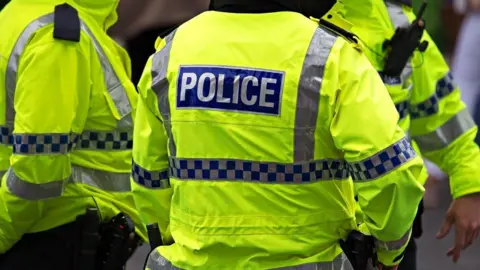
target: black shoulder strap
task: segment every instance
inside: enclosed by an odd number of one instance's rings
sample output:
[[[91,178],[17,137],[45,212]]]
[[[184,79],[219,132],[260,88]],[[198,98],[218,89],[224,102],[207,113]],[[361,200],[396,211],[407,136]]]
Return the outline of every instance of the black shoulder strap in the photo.
[[[319,25],[322,26],[326,27],[328,30],[332,31],[337,34],[342,36],[351,42],[358,44],[358,37],[354,34],[338,26],[323,19],[320,19]]]
[[[394,2],[397,2],[408,6],[411,7],[413,6],[412,0],[394,0]]]
[[[77,10],[68,4],[66,3],[55,6],[54,17],[54,28],[53,37],[56,39],[66,40],[68,41],[79,42],[80,40],[81,29],[80,24],[80,19]]]

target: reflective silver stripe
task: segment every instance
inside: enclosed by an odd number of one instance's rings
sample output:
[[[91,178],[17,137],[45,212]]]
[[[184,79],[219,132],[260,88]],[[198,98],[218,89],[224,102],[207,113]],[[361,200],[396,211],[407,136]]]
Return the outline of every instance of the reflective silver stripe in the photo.
[[[348,163],[348,167],[353,180],[358,181],[372,180],[380,177],[394,170],[417,156],[415,151],[409,142],[408,138],[406,137],[402,139],[376,154],[362,161]]]
[[[11,193],[25,200],[40,200],[59,197],[61,196],[66,185],[71,183],[84,184],[109,192],[128,192],[131,190],[130,185],[130,173],[116,173],[97,170],[76,166],[72,166],[72,175],[66,179],[62,180],[54,181],[42,184],[37,184],[31,183],[20,178],[15,173],[11,167],[7,172],[7,176],[6,183]]]
[[[221,159],[188,159],[170,158],[170,176],[178,179],[187,180],[202,180],[225,181],[245,181],[257,183],[278,184],[306,184],[326,180],[345,180],[350,178],[344,161],[327,159],[307,162],[295,163],[260,162],[247,160]]]
[[[315,130],[319,110],[320,94],[326,64],[328,57],[337,37],[320,28],[317,28],[310,43],[304,60],[298,87],[297,94],[294,137],[294,162],[300,162],[311,161],[314,159],[315,139]]]
[[[404,12],[403,9],[402,5],[398,3],[393,3],[388,1],[387,0],[385,4],[386,4],[389,15],[393,25],[396,28],[409,26],[410,22],[408,18]]]
[[[162,189],[169,188],[170,186],[168,171],[168,169],[163,170],[159,171],[154,171],[148,170],[142,167],[136,163],[132,161],[132,177],[134,181],[138,184],[151,189]]]
[[[91,31],[85,23],[81,20],[81,28],[91,39],[96,49],[103,71],[105,83],[111,97],[122,119],[118,121],[117,126],[120,128],[130,128],[134,125],[131,116],[132,108],[125,90],[121,82],[115,72],[111,64],[100,45]],[[16,88],[16,84],[19,60],[32,34],[41,28],[54,23],[54,14],[50,13],[39,18],[29,24],[22,33],[15,44],[7,64],[6,77],[6,92],[7,96],[6,101],[6,116],[7,124],[13,125],[15,114],[13,103],[14,103],[14,96]]]
[[[77,166],[73,165],[72,168],[72,174],[68,182],[71,183],[83,184],[91,186],[107,192],[128,192],[131,190],[130,179],[130,173],[120,173],[110,172]]]
[[[13,153],[23,155],[31,155],[54,154],[66,154],[71,151],[75,144],[78,139],[78,136],[74,134],[13,134]]]
[[[403,235],[399,240],[393,241],[385,241],[375,240],[375,244],[376,248],[382,251],[395,251],[400,249],[407,244],[410,238],[411,233],[411,229],[409,229],[406,234]]]
[[[27,200],[41,200],[45,199],[58,197],[62,195],[67,179],[55,181],[39,184],[31,183],[22,179],[16,175],[12,168],[9,168],[7,172],[6,184],[10,192],[20,198]]]
[[[157,52],[153,55],[152,64],[151,77],[152,75],[152,84],[151,88],[157,93],[159,110],[162,116],[169,142],[169,148],[170,152],[169,156],[176,157],[176,147],[173,134],[172,133],[172,127],[170,119],[171,113],[170,105],[169,100],[169,88],[170,84],[167,77],[169,75],[167,74],[170,57],[170,53],[174,36],[175,36],[176,30],[175,30],[164,39],[166,44],[161,50]]]
[[[450,119],[444,124],[432,132],[424,135],[414,136],[412,140],[415,140],[419,147],[422,152],[429,152],[439,150],[444,148],[454,141],[466,132],[476,126],[475,125],[474,121],[469,113],[467,109],[464,109]]]
[[[329,262],[325,262],[311,263],[302,265],[280,268],[274,268],[280,270],[353,270],[352,266],[345,255],[343,253],[335,257],[333,261]],[[146,267],[150,270],[177,270],[181,269],[174,266],[166,259],[159,253],[158,249],[154,249],[149,255],[147,259]],[[237,268],[233,264],[231,269]]]

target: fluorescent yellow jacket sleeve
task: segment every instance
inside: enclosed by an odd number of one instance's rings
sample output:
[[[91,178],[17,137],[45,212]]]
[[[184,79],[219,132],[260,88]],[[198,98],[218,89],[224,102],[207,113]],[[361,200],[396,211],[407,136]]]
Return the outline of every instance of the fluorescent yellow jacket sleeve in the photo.
[[[158,223],[162,236],[163,242],[167,244],[172,242],[169,226],[171,198],[173,193],[169,183],[168,174],[168,167],[169,169],[167,144],[168,138],[158,108],[157,96],[151,87],[152,83],[151,68],[153,56],[148,62],[144,73],[140,81],[139,86],[140,98],[139,98],[135,125],[134,130],[132,188],[136,205],[145,226],[149,224]]]
[[[342,54],[348,57],[348,64],[357,67],[355,74],[349,73],[343,74],[345,83],[340,85],[341,90],[336,101],[335,115],[332,122],[331,129],[332,136],[338,149],[344,151],[344,158],[348,163],[358,196],[359,204],[365,216],[365,223],[369,230],[376,239],[379,260],[386,265],[394,265],[399,263],[404,249],[410,237],[411,225],[416,214],[418,204],[423,194],[423,187],[416,181],[423,169],[422,159],[418,157],[406,138],[404,133],[397,124],[398,114],[386,89],[377,73],[364,56],[353,50],[349,51],[345,50]]]
[[[470,194],[480,192],[480,151],[474,140],[477,133],[477,128],[461,98],[460,90],[456,84],[442,55],[429,35],[425,33],[424,37],[429,43],[427,50],[422,54],[416,53],[413,62],[413,85],[410,102],[411,124],[411,134],[424,156],[438,165],[450,176],[451,192],[454,198],[456,198]],[[413,17],[412,12],[407,12],[408,16]]]
[[[71,173],[71,165],[69,153],[72,147],[73,138],[72,134],[79,131],[72,129],[72,121],[76,118],[85,117],[89,107],[80,108],[79,95],[83,90],[87,96],[90,85],[89,79],[84,74],[89,71],[88,61],[74,42],[53,41],[49,43],[38,43],[27,47],[23,54],[20,62],[15,94],[14,107],[16,112],[15,121],[13,153],[10,159],[11,166],[3,180],[0,196],[0,253],[4,253],[42,216],[43,202],[49,198],[60,196]],[[59,89],[71,89],[63,92]]]

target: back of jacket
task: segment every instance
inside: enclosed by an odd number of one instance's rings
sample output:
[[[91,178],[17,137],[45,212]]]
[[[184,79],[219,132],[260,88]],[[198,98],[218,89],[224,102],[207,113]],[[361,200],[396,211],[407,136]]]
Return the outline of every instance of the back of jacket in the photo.
[[[161,255],[177,267],[188,269],[199,268],[226,269],[267,269],[317,263],[313,267],[339,269],[343,262],[338,241],[356,227],[354,217],[355,204],[353,179],[360,194],[361,205],[370,218],[369,225],[385,248],[382,259],[390,265],[409,236],[409,227],[416,210],[409,200],[419,202],[423,190],[414,179],[421,172],[421,164],[396,123],[398,115],[381,81],[364,56],[345,40],[297,13],[283,12],[260,14],[237,14],[208,11],[182,25],[159,45],[158,51],[149,61],[139,86],[141,97],[138,108],[134,136],[134,156],[133,187],[136,203],[145,223],[159,223],[165,243],[176,243],[158,249]],[[395,241],[397,248],[390,248],[390,241]]]
[[[106,28],[114,22],[116,1],[107,0],[97,1],[66,1],[78,11],[81,29],[79,42],[54,38],[54,28],[63,28],[66,24],[54,15],[55,6],[66,2],[58,0],[13,0],[0,14],[0,31],[4,34],[0,43],[0,122],[2,134],[0,164],[2,170],[8,170],[2,181],[0,193],[0,253],[5,252],[25,233],[43,231],[74,221],[77,215],[84,213],[87,207],[99,207],[101,218],[107,220],[120,211],[126,212],[139,224],[130,191],[129,177],[133,129],[133,115],[136,104],[136,91],[129,79],[129,59],[125,52],[106,35]]]

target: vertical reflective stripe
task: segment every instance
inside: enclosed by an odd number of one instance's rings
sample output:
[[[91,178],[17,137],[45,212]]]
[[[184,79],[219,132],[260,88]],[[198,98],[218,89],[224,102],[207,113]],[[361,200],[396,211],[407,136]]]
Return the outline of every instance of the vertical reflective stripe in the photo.
[[[16,88],[16,84],[18,68],[19,60],[22,53],[32,34],[39,29],[53,23],[54,18],[54,14],[50,13],[39,18],[28,25],[21,34],[16,42],[8,60],[5,79],[6,83],[5,87],[6,91],[6,119],[7,125],[13,125],[14,121],[15,114],[14,107],[14,96]]]
[[[455,115],[445,123],[434,131],[430,133],[424,135],[414,136],[413,139],[417,143],[419,147],[422,152],[429,152],[433,151],[440,150],[447,146],[469,130],[475,127],[475,123],[467,109],[464,109]]]
[[[395,3],[393,3],[388,1],[385,3],[391,20],[394,27],[395,28],[409,26],[410,22],[408,18],[404,12],[402,7],[401,4]]]
[[[107,56],[91,31],[85,23],[81,20],[81,28],[90,38],[94,45],[101,64],[106,86],[111,97],[121,117],[117,124],[118,128],[129,128],[133,127],[133,123],[131,115],[132,108],[126,92]],[[24,50],[32,34],[41,28],[54,23],[54,13],[50,13],[39,18],[29,24],[21,34],[15,44],[7,63],[6,78],[6,115],[7,125],[13,125],[15,115],[14,106],[14,96],[16,88],[18,67],[20,57]]]
[[[169,88],[170,84],[167,77],[168,68],[170,56],[170,52],[172,47],[172,43],[176,30],[171,33],[165,38],[166,45],[159,51],[154,54],[152,61],[152,68],[151,72],[152,80],[152,84],[151,88],[157,93],[159,110],[162,116],[164,125],[168,136],[169,143],[170,155],[168,156],[175,157],[176,155],[176,147],[172,131],[171,120],[170,122],[171,111],[169,101]]]
[[[304,61],[299,82],[297,93],[297,100],[295,120],[294,143],[294,162],[302,162],[314,160],[315,138],[315,129],[319,110],[320,94],[326,63],[331,50],[337,38],[321,28],[317,28],[309,45]]]
[[[352,266],[345,255],[343,253],[336,257],[333,261],[329,262],[325,262],[311,263],[302,265],[280,268],[275,269],[282,270],[354,270]],[[168,260],[163,257],[157,249],[154,249],[149,255],[147,259],[146,267],[150,270],[174,270],[181,269],[172,265]],[[235,265],[232,265],[232,269],[237,268]]]
[[[118,112],[119,112],[121,119],[117,123],[117,128],[128,128],[133,127],[133,123],[131,114],[132,108],[125,89],[123,86],[102,47],[96,39],[94,35],[87,25],[81,20],[81,29],[89,36],[93,43],[95,47],[99,60],[101,64],[105,83],[110,96],[112,99]]]

